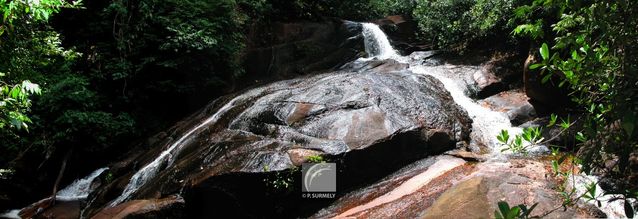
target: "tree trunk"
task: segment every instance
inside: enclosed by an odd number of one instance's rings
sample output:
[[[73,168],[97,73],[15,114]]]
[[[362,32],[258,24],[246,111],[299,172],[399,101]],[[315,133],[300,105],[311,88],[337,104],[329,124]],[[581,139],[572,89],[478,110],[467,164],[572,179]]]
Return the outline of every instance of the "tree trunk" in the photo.
[[[57,190],[58,192],[58,187],[66,168],[67,162],[71,155],[73,150],[71,149],[69,149],[64,158],[58,175],[55,182],[52,193],[51,200],[51,207],[54,203],[55,205]]]

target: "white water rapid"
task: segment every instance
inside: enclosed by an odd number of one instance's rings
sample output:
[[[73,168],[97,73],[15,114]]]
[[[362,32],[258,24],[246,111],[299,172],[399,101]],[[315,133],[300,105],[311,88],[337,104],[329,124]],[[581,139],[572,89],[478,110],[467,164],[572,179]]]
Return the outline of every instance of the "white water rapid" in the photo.
[[[81,179],[77,179],[72,183],[63,189],[59,191],[56,195],[56,200],[67,201],[71,201],[75,200],[86,199],[91,191],[91,184],[94,180],[96,178],[105,171],[108,170],[108,167],[104,167],[96,170],[86,177]]]
[[[93,181],[105,171],[109,169],[108,167],[104,167],[96,170],[87,176],[81,179],[77,179],[69,185],[57,192],[56,196],[56,200],[63,201],[75,201],[79,200],[86,199],[92,190],[91,185]],[[1,214],[0,213],[0,218],[20,219],[19,213],[23,209],[13,209]]]
[[[501,152],[499,143],[495,137],[503,130],[507,130],[512,135],[522,133],[522,129],[516,127],[512,127],[510,120],[504,113],[493,111],[480,105],[466,95],[464,90],[459,83],[446,76],[452,73],[447,70],[447,66],[425,67],[427,66],[409,66],[414,73],[428,75],[432,76],[439,80],[450,93],[454,101],[460,106],[465,109],[470,117],[473,121],[472,126],[472,138],[486,144],[491,150],[493,156],[498,156]]]
[[[110,206],[114,206],[126,200],[142,186],[155,177],[159,172],[161,166],[171,166],[174,161],[174,158],[178,156],[181,151],[182,146],[193,136],[193,134],[209,124],[215,123],[218,119],[234,106],[237,101],[246,99],[252,96],[256,93],[260,93],[262,89],[255,89],[247,93],[239,96],[235,98],[222,107],[214,114],[202,122],[197,126],[191,129],[180,137],[177,141],[175,141],[154,160],[142,168],[132,176],[129,182],[121,195],[110,203]]]
[[[2,214],[0,214],[0,218],[15,219],[21,219],[21,216],[20,218],[19,214],[21,210],[22,209],[13,209],[15,210],[10,210]]]
[[[491,150],[494,158],[501,156],[500,144],[495,137],[503,130],[507,130],[511,136],[522,133],[522,128],[512,127],[508,116],[500,112],[493,111],[480,105],[466,95],[466,86],[453,77],[455,73],[451,69],[456,66],[442,65],[444,66],[426,66],[418,64],[410,63],[410,69],[413,73],[433,76],[441,82],[450,93],[456,103],[466,110],[473,121],[472,128],[472,138],[487,145]],[[368,23],[363,23],[363,32],[366,51],[371,57],[361,60],[364,61],[374,58],[385,59],[393,59],[401,62],[405,62],[409,59],[398,54],[391,45],[386,35],[376,24]]]
[[[369,59],[373,58],[384,59],[398,59],[400,56],[396,51],[391,45],[387,37],[381,29],[376,24],[368,23],[362,23],[362,32],[364,37],[365,45],[365,51],[370,57]]]
[[[501,152],[502,147],[495,137],[503,130],[508,130],[510,137],[523,132],[520,127],[513,127],[508,117],[503,113],[494,111],[480,105],[475,101],[466,95],[466,87],[463,81],[455,77],[454,68],[458,68],[458,66],[447,65],[433,66],[428,66],[417,64],[410,62],[410,69],[413,73],[433,76],[441,82],[457,104],[466,110],[472,120],[472,139],[483,143],[491,149],[490,158],[490,162],[497,162],[506,161],[507,157]],[[368,60],[376,57],[380,59],[394,59],[401,62],[405,62],[409,58],[400,56],[396,52],[391,46],[385,34],[381,31],[377,25],[368,23],[363,23],[363,30],[366,52],[374,56],[369,58]],[[602,205],[598,208],[611,218],[624,218],[624,213],[623,200],[609,201],[619,197],[612,195],[604,195],[604,191],[597,185],[597,195]],[[597,177],[580,174],[574,177],[576,190],[581,194],[585,192],[586,185],[597,181]],[[549,150],[544,146],[536,146],[530,149],[531,152],[543,152]],[[589,204],[596,204],[592,201],[588,201]]]

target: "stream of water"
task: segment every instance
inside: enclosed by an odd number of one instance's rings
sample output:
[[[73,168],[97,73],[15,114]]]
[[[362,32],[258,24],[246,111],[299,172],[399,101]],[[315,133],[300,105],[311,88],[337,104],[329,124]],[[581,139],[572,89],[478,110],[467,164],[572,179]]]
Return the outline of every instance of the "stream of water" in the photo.
[[[132,176],[121,195],[110,203],[110,206],[114,206],[126,200],[142,186],[146,184],[150,180],[154,179],[160,171],[160,167],[166,168],[172,165],[175,159],[181,151],[182,147],[198,131],[200,131],[205,127],[216,122],[219,118],[231,109],[238,101],[240,102],[245,99],[251,97],[255,94],[261,92],[261,89],[257,88],[238,96],[233,99],[223,106],[215,113],[190,130],[185,133],[176,141],[175,141],[154,160],[139,170]]]
[[[61,190],[57,192],[56,196],[56,200],[63,201],[74,201],[86,199],[90,193],[95,189],[90,186],[96,178],[100,176],[103,172],[109,169],[108,167],[103,167],[105,168],[100,168],[94,171],[87,176],[83,178],[77,179],[73,182]],[[2,214],[0,214],[0,218],[20,219],[19,213],[23,209],[14,209],[6,212]]]
[[[522,132],[520,128],[512,126],[509,119],[504,113],[493,111],[480,105],[475,101],[466,95],[466,85],[462,84],[452,77],[453,72],[449,70],[450,66],[445,65],[433,66],[426,66],[409,62],[411,71],[416,74],[429,75],[438,79],[449,92],[456,103],[468,112],[473,121],[472,127],[473,129],[472,137],[484,144],[490,149],[492,159],[499,160],[506,159],[501,152],[500,148],[500,144],[496,141],[496,137],[501,130],[507,130],[512,136]],[[154,160],[142,168],[133,175],[121,195],[110,203],[110,206],[114,206],[126,200],[141,187],[156,177],[162,167],[170,166],[179,154],[183,145],[184,145],[197,133],[206,127],[215,122],[229,110],[233,107],[238,100],[242,100],[259,91],[252,91],[235,98],[222,107],[214,114],[203,121],[198,125],[186,132],[177,140],[173,142]],[[385,34],[377,25],[369,23],[363,23],[362,26],[366,52],[370,55],[368,58],[360,59],[357,61],[368,61],[374,59],[393,59],[405,63],[410,58],[399,55],[393,47]],[[406,185],[406,188],[413,188]]]
[[[451,95],[457,104],[467,111],[473,122],[472,126],[473,136],[490,148],[494,157],[500,155],[500,145],[495,138],[501,130],[507,130],[512,136],[522,132],[521,128],[512,127],[510,120],[504,113],[493,111],[480,105],[466,95],[466,86],[457,82],[456,80],[449,76],[454,73],[448,70],[451,66],[444,65],[440,66],[424,66],[410,61],[410,69],[413,73],[432,76],[439,80]],[[390,43],[386,35],[377,25],[369,23],[363,23],[363,32],[366,51],[370,57],[359,61],[366,61],[372,59],[393,59],[401,62],[405,62],[410,59],[406,57],[398,55]]]
[[[450,94],[455,102],[460,106],[467,111],[470,117],[473,121],[472,126],[472,135],[473,141],[477,141],[483,143],[491,150],[490,154],[490,162],[507,162],[507,156],[503,155],[510,152],[501,152],[503,147],[495,137],[503,130],[507,130],[510,136],[522,133],[522,129],[518,127],[513,127],[507,115],[482,106],[468,96],[467,87],[463,82],[455,78],[451,70],[454,66],[449,65],[427,66],[412,62],[410,62],[410,69],[413,73],[432,76],[439,80]],[[365,38],[365,44],[366,51],[372,56],[362,61],[374,59],[394,59],[400,62],[405,62],[409,58],[398,55],[391,45],[384,32],[374,24],[363,24],[363,33]],[[598,208],[611,218],[624,218],[624,209],[622,199],[618,200],[618,195],[605,194],[601,188],[597,186],[596,195],[601,202]],[[596,177],[583,174],[579,174],[574,177],[575,181],[574,185],[577,191],[581,194],[586,192],[586,186],[593,182],[598,181]],[[530,152],[541,153],[549,151],[544,145],[538,145],[531,147],[528,145]],[[598,203],[592,201],[585,201],[581,200],[581,204],[589,204],[594,205]]]
[[[366,53],[370,55],[370,57],[376,57],[380,59],[384,59],[395,58],[399,56],[398,54],[391,45],[387,37],[378,37],[385,35],[383,31],[377,25],[370,23],[362,23],[362,33],[364,37],[365,43],[365,49]]]
[[[104,167],[94,171],[89,175],[84,178],[75,180],[75,181],[63,189],[59,191],[56,195],[56,200],[67,201],[71,201],[83,199],[86,199],[91,191],[92,191],[91,184],[97,177],[105,171],[109,169],[108,167]]]

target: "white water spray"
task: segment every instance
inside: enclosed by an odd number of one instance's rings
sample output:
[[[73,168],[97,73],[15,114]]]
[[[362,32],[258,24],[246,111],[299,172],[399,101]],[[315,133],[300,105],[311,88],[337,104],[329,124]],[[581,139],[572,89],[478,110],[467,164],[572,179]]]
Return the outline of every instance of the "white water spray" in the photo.
[[[501,146],[495,137],[503,130],[507,130],[511,136],[522,133],[522,129],[517,127],[512,127],[510,120],[504,113],[494,111],[480,105],[466,95],[460,84],[445,75],[451,74],[446,66],[441,67],[441,66],[430,67],[422,66],[410,66],[411,70],[417,74],[429,75],[434,77],[439,80],[450,93],[454,101],[459,105],[466,110],[468,114],[473,121],[472,126],[472,134],[474,139],[485,144],[491,149],[491,154],[495,157],[501,154]]]
[[[451,78],[453,74],[449,69],[450,66],[424,66],[411,64],[410,69],[416,74],[429,75],[434,77],[440,81],[452,96],[455,102],[468,112],[473,121],[472,127],[474,139],[484,143],[491,149],[494,155],[500,154],[500,145],[495,138],[502,130],[507,130],[512,135],[522,133],[522,129],[516,127],[512,127],[510,120],[504,113],[493,111],[480,105],[466,95],[464,87]],[[394,59],[401,62],[408,59],[397,54],[390,44],[385,34],[377,25],[369,23],[363,23],[363,34],[365,38],[365,47],[367,52],[375,57],[389,59]]]
[[[104,167],[96,170],[89,175],[84,178],[75,180],[75,181],[63,189],[59,191],[56,195],[56,200],[67,201],[72,201],[77,200],[86,199],[91,191],[91,184],[94,180],[96,178],[105,171],[108,170],[108,167]]]
[[[74,201],[86,199],[93,190],[91,187],[92,182],[105,171],[109,169],[108,167],[104,167],[96,170],[87,176],[81,179],[77,179],[69,185],[56,193],[56,200],[63,201]],[[22,209],[13,209],[0,214],[0,218],[18,219],[22,218],[19,215]]]
[[[21,216],[20,218],[19,214],[21,210],[22,209],[13,209],[15,210],[10,210],[2,214],[0,214],[0,218],[15,219],[21,219]]]
[[[369,59],[371,58],[386,59],[396,59],[400,57],[396,51],[391,45],[387,37],[381,29],[377,25],[370,23],[362,23],[362,32],[364,37],[365,45],[365,52],[369,55]]]
[[[509,119],[504,113],[493,111],[480,105],[465,94],[465,90],[462,85],[453,79],[454,72],[451,70],[453,66],[431,66],[415,65],[411,64],[410,68],[414,73],[433,76],[441,82],[451,95],[454,101],[468,112],[469,116],[473,119],[472,129],[472,138],[477,139],[486,144],[491,150],[491,156],[497,160],[503,158],[500,143],[495,139],[501,130],[507,130],[511,136],[522,133],[522,129],[517,127],[513,127]],[[598,186],[596,195],[601,202],[599,209],[603,211],[609,218],[621,218],[625,217],[622,197],[615,195],[604,195],[604,191]],[[370,48],[386,48],[387,36],[377,27],[378,31],[369,31],[368,34],[374,34],[370,38],[376,40],[370,40],[366,39],[366,51]],[[599,180],[595,177],[582,174],[574,176],[575,182],[575,187],[579,194],[586,192],[586,185]],[[536,146],[531,148],[531,152],[544,151],[548,149],[543,146]],[[366,29],[376,29],[368,27],[364,24],[364,37],[366,33]],[[368,45],[368,43],[382,42],[377,45]],[[396,56],[401,60],[405,60],[405,57]],[[596,204],[588,200],[588,204]],[[392,58],[392,54],[385,57]],[[632,199],[631,202],[637,201]],[[622,200],[614,200],[619,198]]]

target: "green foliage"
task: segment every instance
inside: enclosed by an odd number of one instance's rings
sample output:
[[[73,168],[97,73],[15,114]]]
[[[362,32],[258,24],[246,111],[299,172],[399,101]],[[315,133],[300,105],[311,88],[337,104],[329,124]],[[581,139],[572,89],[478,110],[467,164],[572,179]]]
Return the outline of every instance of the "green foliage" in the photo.
[[[416,3],[414,0],[369,0],[370,7],[377,13],[384,16],[393,15],[411,15],[411,14],[415,7]]]
[[[107,110],[103,98],[84,74],[73,70],[75,64],[82,54],[70,49],[63,48],[61,36],[51,28],[47,22],[51,15],[59,12],[61,8],[79,8],[79,2],[55,1],[19,1],[1,2],[5,16],[2,25],[10,31],[0,36],[0,53],[4,55],[0,63],[0,142],[2,154],[0,161],[13,160],[15,153],[27,150],[50,155],[61,149],[65,149],[74,145],[82,145],[81,150],[90,151],[97,151],[121,142],[124,136],[131,136],[134,132],[134,120],[129,114]],[[29,132],[18,132],[29,128]],[[7,8],[19,11],[6,11]]]
[[[41,82],[42,71],[53,65],[56,61],[55,57],[70,55],[59,47],[58,35],[50,31],[43,30],[40,25],[45,24],[51,15],[58,12],[63,7],[79,7],[79,1],[74,3],[57,0],[29,1],[12,1],[0,0],[0,8],[3,16],[0,25],[0,54],[3,54],[3,58],[0,62],[0,135],[5,139],[13,139],[22,133],[15,131],[27,130],[33,121],[29,115],[33,103],[32,98],[36,95],[40,95],[42,91],[39,85],[30,81]],[[16,147],[12,144],[4,144],[5,147]]]
[[[462,50],[471,43],[481,39],[494,36],[502,32],[508,26],[508,22],[518,1],[500,0],[480,0],[476,1],[468,0],[443,0],[439,1],[421,0],[417,0],[413,15],[418,23],[420,28],[429,38],[434,45],[440,48]]]
[[[0,37],[5,31],[15,29],[14,21],[19,20],[20,22],[18,26],[30,23],[26,21],[37,22],[47,21],[51,15],[59,12],[61,8],[67,7],[68,8],[76,8],[80,6],[81,0],[70,2],[63,0],[40,0],[36,1],[20,0],[0,0],[0,12],[2,12],[2,21],[0,24]]]
[[[638,37],[638,30],[634,27],[638,26],[638,2],[629,0],[613,1],[560,1],[538,0],[520,9],[521,15],[518,19],[525,22],[520,25],[537,25],[542,27],[544,34],[526,34],[542,43],[539,52],[542,59],[539,63],[529,67],[540,71],[544,75],[542,82],[550,82],[570,88],[572,101],[578,105],[578,110],[583,114],[584,126],[575,136],[579,142],[579,155],[584,172],[589,173],[595,170],[602,171],[606,175],[618,179],[618,190],[608,192],[634,197],[638,187],[635,168],[629,168],[630,155],[638,152],[638,141],[635,128],[638,122],[635,118],[638,111],[638,87],[638,59],[635,41]],[[605,160],[618,160],[613,167],[604,167]]]
[[[225,0],[208,1],[194,0],[136,0],[88,1],[81,5],[81,1],[67,0],[14,1],[0,0],[3,17],[0,24],[0,54],[4,55],[0,62],[0,123],[0,162],[3,166],[19,152],[30,150],[42,159],[55,158],[56,154],[73,147],[76,153],[106,151],[116,154],[113,148],[123,148],[139,137],[145,137],[167,127],[212,99],[235,89],[235,81],[243,74],[242,61],[248,34],[255,26],[268,25],[273,21],[284,21],[305,19],[316,20],[331,16],[359,20],[375,18],[382,13],[397,13],[411,10],[407,0],[363,0],[351,1]],[[60,12],[64,16],[54,16]]]
[[[320,163],[325,162],[323,157],[320,155],[310,155],[312,156],[308,156],[307,160],[309,161],[307,162],[316,163]]]
[[[113,173],[111,171],[107,171],[109,172],[105,175],[105,183],[108,184],[112,182],[114,178]]]
[[[281,171],[275,171],[271,174],[267,176],[263,180],[267,188],[271,190],[270,192],[274,192],[285,191],[289,192],[292,191],[295,180],[300,173],[300,168],[296,167],[287,170]],[[270,172],[269,166],[264,166],[264,172]]]
[[[99,50],[106,52],[103,56],[107,72],[112,80],[130,80],[145,74],[150,69],[170,72],[179,69],[187,74],[198,75],[203,81],[210,80],[218,80],[215,76],[223,73],[210,70],[217,68],[235,76],[241,73],[239,66],[239,53],[243,46],[244,37],[243,28],[249,18],[247,14],[240,11],[242,1],[229,0],[215,1],[199,1],[193,0],[183,1],[171,0],[167,1],[151,0],[134,1],[124,0],[118,0],[107,6],[101,13],[102,19],[95,21],[107,31],[114,25],[114,34],[115,42],[107,42]],[[212,60],[206,62],[200,62],[204,59],[197,57],[208,57]],[[254,8],[250,8],[246,10],[260,10]]]
[[[31,101],[29,97],[34,94],[38,95],[42,92],[38,84],[34,84],[27,80],[15,85],[9,85],[0,80],[0,129],[4,129],[8,127],[18,129],[16,130],[28,129],[28,123],[31,123],[31,119],[24,114],[31,108]],[[1,78],[4,75],[0,75]]]
[[[542,136],[542,129],[539,127],[528,127],[523,129],[523,133],[516,135],[511,139],[509,134],[507,130],[502,130],[497,137],[497,139],[501,144],[505,146],[501,151],[511,151],[515,153],[521,153],[527,156],[529,148],[542,143],[544,139]]]
[[[498,202],[498,208],[497,212],[495,209],[494,215],[495,219],[520,219],[535,218],[530,215],[531,213],[538,204],[539,203],[536,203],[530,207],[528,208],[526,205],[522,204],[516,206],[510,207],[508,203],[503,201],[499,201],[501,202]]]

